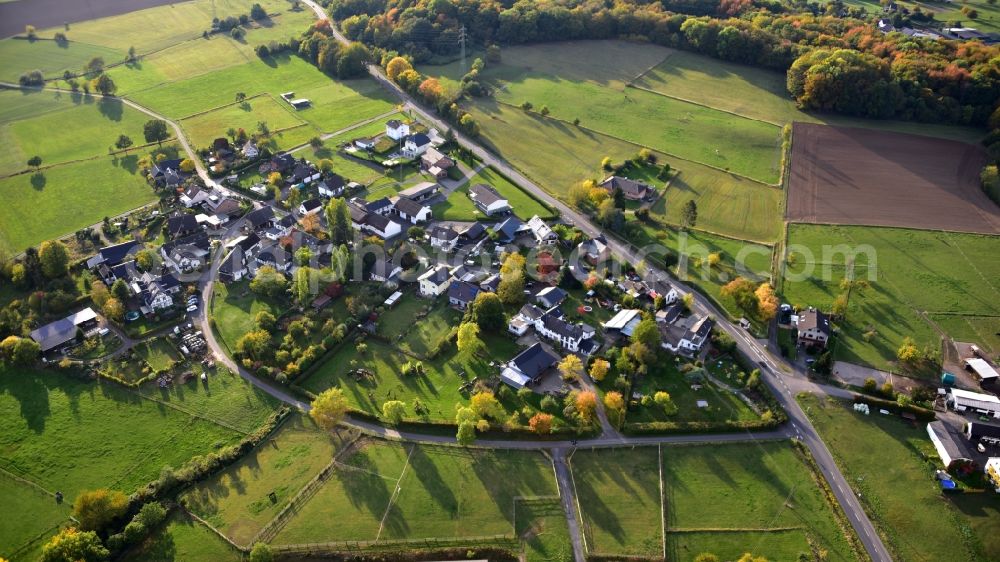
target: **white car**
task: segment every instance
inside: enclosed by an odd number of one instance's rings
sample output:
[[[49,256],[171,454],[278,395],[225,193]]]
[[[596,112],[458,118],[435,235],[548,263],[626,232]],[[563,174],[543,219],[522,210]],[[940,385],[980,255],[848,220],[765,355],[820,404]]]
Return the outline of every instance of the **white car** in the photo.
[[[197,305],[198,303],[198,298],[196,297],[192,297],[188,299],[187,304],[190,305]]]
[[[197,311],[198,307],[197,305],[192,305],[187,307],[187,312],[193,312]]]

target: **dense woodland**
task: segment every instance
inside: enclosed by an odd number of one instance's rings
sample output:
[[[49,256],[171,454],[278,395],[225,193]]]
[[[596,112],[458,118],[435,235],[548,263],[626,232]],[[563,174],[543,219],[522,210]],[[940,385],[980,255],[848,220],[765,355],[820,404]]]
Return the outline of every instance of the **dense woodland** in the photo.
[[[558,0],[545,2],[486,0],[332,0],[328,8],[347,36],[377,48],[408,54],[418,63],[457,52],[462,25],[472,45],[505,45],[558,40],[622,38],[640,40],[693,51],[722,59],[788,72],[788,89],[803,108],[868,117],[985,125],[997,108],[1000,86],[1000,47],[980,43],[912,38],[899,33],[884,35],[858,11],[835,3],[826,5],[755,0]]]

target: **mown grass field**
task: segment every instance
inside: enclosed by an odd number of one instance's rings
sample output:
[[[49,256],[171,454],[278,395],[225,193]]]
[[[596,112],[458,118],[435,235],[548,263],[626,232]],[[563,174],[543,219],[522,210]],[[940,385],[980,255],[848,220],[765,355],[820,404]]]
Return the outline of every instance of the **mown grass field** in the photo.
[[[629,411],[626,419],[630,422],[678,421],[718,422],[729,420],[756,420],[760,417],[737,396],[718,387],[709,381],[701,382],[702,388],[696,391],[691,388],[691,384],[677,368],[680,364],[676,356],[668,359],[664,355],[664,360],[657,363],[634,387],[632,391],[652,396],[659,391],[665,391],[669,393],[678,410],[676,414],[667,416],[659,405],[640,406]],[[710,405],[705,408],[698,407],[698,401],[706,401]],[[603,386],[610,388],[610,377]],[[728,381],[737,386],[735,381]]]
[[[5,204],[0,208],[0,245],[10,251],[19,252],[26,248],[99,222],[106,216],[113,216],[154,201],[155,196],[138,170],[138,155],[134,153],[119,159],[104,158],[53,167],[30,173],[0,179],[0,192],[4,193]]]
[[[27,111],[23,116],[12,112],[5,112],[11,119],[0,119],[0,138],[4,141],[6,149],[0,157],[0,174],[9,174],[28,169],[27,160],[33,156],[40,156],[45,166],[76,160],[98,157],[108,158],[109,149],[122,133],[129,136],[136,145],[144,144],[143,124],[148,120],[147,116],[126,106],[119,100],[96,98],[89,96],[42,92],[28,94],[12,91],[0,92],[0,103],[12,103],[19,106],[35,102],[39,104],[38,112]]]
[[[235,350],[236,341],[249,331],[255,329],[255,317],[258,312],[267,311],[277,317],[285,310],[286,304],[275,301],[258,298],[255,294],[250,291],[248,282],[242,282],[225,285],[220,283],[215,285],[211,306],[211,316],[215,322],[215,326],[221,338],[230,351]]]
[[[123,59],[128,48],[124,51],[95,44],[71,40],[64,47],[50,39],[41,39],[34,41],[15,39],[0,40],[0,79],[10,82],[17,82],[19,77],[26,72],[40,69],[45,77],[61,76],[64,70],[71,69],[75,72],[82,69],[86,63],[95,57],[101,57],[108,61]]]
[[[216,476],[195,486],[183,494],[182,499],[191,511],[208,522],[238,544],[248,545],[253,537],[284,508],[295,494],[331,460],[340,442],[332,435],[322,431],[306,416],[294,415],[284,422],[280,429],[267,440],[239,461]],[[269,496],[273,492],[277,501],[272,502]]]
[[[125,553],[123,560],[138,562],[240,562],[243,558],[242,554],[215,534],[209,529],[181,511],[175,510],[171,514],[166,523],[138,546]]]
[[[855,559],[849,545],[811,471],[788,442],[762,442],[700,446],[671,446],[662,448],[668,536],[668,558],[678,560],[688,559],[684,555],[693,544],[702,544],[692,554],[704,551],[712,552],[726,560],[734,559],[748,551],[771,560],[793,560],[802,552],[810,552],[813,547],[828,551],[827,560],[851,561]],[[690,531],[719,530],[690,536]],[[731,533],[737,533],[742,542],[732,540]]]
[[[812,122],[838,126],[861,127],[940,137],[974,143],[982,138],[983,132],[976,128],[897,121],[871,120],[816,113],[809,113],[799,110],[787,90],[785,75],[779,72],[724,61],[685,51],[674,51],[665,60],[637,78],[633,84],[638,89],[645,89],[677,99],[693,101],[707,106],[780,125],[790,124],[794,121]]]
[[[241,435],[216,424],[158,404],[113,384],[80,381],[64,373],[0,367],[0,468],[37,484],[46,490],[63,492],[68,506],[81,491],[102,487],[121,490],[127,493],[158,477],[163,467],[181,465],[193,456],[209,453],[216,448],[236,443]],[[39,534],[49,528],[46,520],[45,525],[33,530]]]
[[[960,317],[967,315],[980,331],[990,325],[983,317],[1000,314],[1000,286],[995,281],[1000,275],[1000,263],[982,257],[996,255],[1000,249],[1000,237],[993,236],[871,227],[790,225],[788,247],[792,263],[787,265],[782,291],[789,303],[828,310],[841,291],[839,284],[845,273],[845,255],[831,253],[838,245],[863,251],[855,262],[855,277],[871,279],[871,288],[852,293],[846,324],[842,323],[835,353],[836,359],[869,365],[882,369],[900,369],[895,363],[895,354],[905,337],[911,337],[921,349],[926,344],[938,350],[940,334],[923,315],[936,319],[948,312],[950,318],[938,327],[956,326]],[[872,328],[878,334],[868,342],[864,340],[863,333]],[[961,329],[959,339],[977,335],[974,330]],[[822,254],[825,246],[829,255]]]
[[[662,511],[659,470],[658,451],[656,447],[635,447],[623,455],[623,451],[614,449],[578,450],[572,455],[571,462],[578,503],[581,509],[582,531],[586,538],[588,552],[609,555],[636,555],[650,557],[663,557]]]
[[[601,160],[607,156],[617,163],[635,157],[639,146],[502,104],[481,100],[467,107],[482,127],[482,141],[556,197],[564,198],[573,184],[586,179],[602,179],[608,174],[600,169]],[[669,162],[676,171],[677,188],[667,189],[664,201],[654,210],[659,216],[672,221],[688,198],[696,197],[699,204],[698,226],[729,236],[770,242],[778,238],[782,217],[780,210],[781,192],[764,184],[732,176],[709,167],[661,155],[660,162]]]
[[[343,540],[383,540],[437,538],[456,538],[487,535],[514,534],[514,496],[549,496],[558,494],[550,462],[541,453],[520,451],[484,451],[380,442],[371,442],[343,461],[348,467],[341,467],[303,507],[275,538],[274,544],[289,544]]]
[[[426,356],[440,340],[448,335],[452,328],[457,327],[462,320],[462,313],[448,306],[443,299],[433,301],[421,298],[412,293],[406,295],[392,309],[385,312],[380,320],[383,330],[383,335],[400,348],[421,356]]]
[[[14,552],[34,541],[44,533],[69,520],[71,507],[68,503],[57,504],[54,498],[29,485],[18,481],[0,471],[0,494],[4,499],[4,503],[10,514],[15,516],[5,517],[4,523],[0,527],[0,556],[12,557]]]
[[[515,530],[522,543],[527,562],[569,562],[573,560],[573,552],[565,515],[558,499],[546,501],[534,502],[518,502],[515,506]]]
[[[175,349],[167,342],[161,338],[147,340],[137,345],[132,349],[155,370],[160,370],[167,369],[172,361],[177,361],[181,358]]]
[[[266,123],[269,129],[276,132],[273,137],[279,147],[288,148],[307,142],[311,136],[315,136],[315,130],[305,126],[305,122],[298,118],[293,109],[285,103],[263,94],[242,104],[234,104],[181,120],[180,123],[186,135],[193,145],[200,148],[209,147],[215,138],[225,137],[228,128],[243,129],[250,133],[257,131],[258,123]]]
[[[438,205],[433,209],[436,217],[443,220],[470,221],[485,219],[489,218],[479,211],[468,195],[468,191],[471,186],[482,183],[494,187],[501,195],[507,199],[512,208],[515,215],[526,221],[537,215],[546,219],[556,216],[553,212],[540,202],[528,194],[491,168],[484,168],[470,178],[466,184],[449,194],[445,202]]]
[[[975,561],[996,560],[1000,555],[1000,548],[995,531],[1000,525],[1000,511],[993,505],[976,504],[971,494],[968,502],[961,496],[943,496],[932,476],[939,463],[923,457],[934,451],[924,427],[911,427],[895,417],[861,415],[853,411],[849,403],[810,395],[799,395],[798,400],[835,458],[846,479],[857,492],[881,535],[897,560]]]

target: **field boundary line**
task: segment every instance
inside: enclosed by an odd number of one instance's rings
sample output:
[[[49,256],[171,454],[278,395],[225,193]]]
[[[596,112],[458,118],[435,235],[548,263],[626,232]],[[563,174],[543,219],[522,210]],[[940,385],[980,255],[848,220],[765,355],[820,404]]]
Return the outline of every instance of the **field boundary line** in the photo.
[[[776,126],[780,128],[784,127],[787,123],[779,123],[765,119],[745,115],[735,111],[719,108],[678,96],[664,93],[646,87],[640,86],[631,83],[627,86],[639,90],[649,92],[649,93],[683,102],[728,114],[749,120]],[[648,69],[643,75],[649,72]]]
[[[384,528],[384,524],[394,503],[401,491],[401,487],[400,485],[408,467],[413,453],[416,447],[416,444],[412,444],[406,461],[394,488],[393,494],[390,498],[380,523],[379,529],[374,540],[376,544],[380,539],[380,535]]]
[[[575,474],[572,467],[571,460],[577,449],[573,449],[568,457],[564,458],[564,463],[569,474],[573,490],[574,501],[576,505],[576,512],[575,516],[580,523],[580,533],[584,549],[584,554],[592,553],[590,545],[587,536],[589,527],[586,522],[580,505],[579,496],[575,479]]]
[[[760,184],[766,187],[780,190],[780,183],[770,183],[735,172],[693,159],[680,156],[674,153],[654,147],[647,146],[637,142],[598,130],[589,127],[582,124],[574,125],[569,121],[547,115],[542,115],[533,111],[532,113],[544,119],[548,119],[589,131],[592,133],[608,137],[641,148],[646,148],[652,151],[660,153],[670,157],[710,168],[723,173],[739,177],[745,180]],[[497,103],[518,111],[524,111],[520,107],[504,101],[498,100],[494,98]]]
[[[120,385],[130,392],[142,398],[186,414],[192,417],[207,421],[236,432],[242,435],[249,435],[251,432],[240,429],[233,425],[227,422],[209,417],[205,415],[191,411],[185,408],[141,393],[136,389]]]
[[[970,235],[990,237],[997,237],[1000,232],[994,232],[990,233],[977,231],[966,231],[950,229],[936,228],[922,228],[909,226],[859,223],[847,222],[834,222],[817,220],[787,219],[785,220],[791,224],[822,226],[834,226],[875,228],[903,230],[921,233],[935,232],[949,234]]]
[[[470,545],[481,546],[485,545],[514,546],[518,541],[515,536],[500,534],[499,535],[465,536],[445,538],[439,537],[434,537],[410,539],[394,539],[384,540],[377,543],[371,540],[353,540],[331,541],[323,543],[303,543],[280,545],[271,545],[272,549],[279,552],[321,553],[330,552],[354,552],[391,550],[395,547],[408,546],[430,548],[443,548]]]
[[[51,497],[55,498],[56,494],[50,491],[39,484],[28,479],[19,476],[1,467],[0,468],[0,474],[15,481],[29,486]]]
[[[992,289],[994,293],[1000,294],[1000,290],[990,281],[988,277],[984,275],[976,265],[974,261],[970,259],[961,246],[961,244],[954,243],[951,239],[951,235],[946,232],[945,234],[949,239],[948,241],[950,245],[954,244],[955,247],[969,265],[986,284]]]
[[[634,85],[635,81],[640,80],[651,71],[669,60],[678,51],[675,48],[667,47],[668,51],[666,55],[660,60],[625,82],[625,87],[635,87]]]
[[[662,444],[658,444],[657,447],[659,493],[661,504],[661,543],[663,560],[667,560],[667,544],[666,521],[666,511],[667,507],[666,503],[663,470],[663,465]]]
[[[0,179],[5,179],[31,173],[37,173],[56,168],[69,165],[78,164],[100,159],[107,156],[113,158],[117,155],[127,153],[127,150],[140,150],[159,143],[147,143],[130,147],[126,150],[118,150],[104,154],[100,154],[92,156],[57,162],[41,166],[37,169],[33,169],[29,168],[10,173],[0,175]],[[175,137],[170,137],[162,142],[169,142],[179,140]]]
[[[690,230],[698,231],[725,238],[737,241],[748,242],[773,247],[778,243],[777,238],[770,241],[758,240],[750,238],[742,238],[698,226],[691,226]],[[668,220],[666,215],[654,214],[651,210],[650,218],[665,225],[679,228],[684,225]],[[661,195],[657,199],[667,196],[669,190],[674,187],[670,184],[673,179],[682,175],[683,171],[678,170],[664,188]],[[655,200],[651,205],[656,203]]]
[[[236,105],[261,97],[267,97],[273,101],[278,101],[271,97],[270,97],[267,92],[260,92],[247,97],[243,102],[236,101],[213,107],[181,117],[175,118],[175,120],[179,122],[188,119],[199,116]]]
[[[247,552],[248,549],[237,544],[226,535],[203,519],[194,513],[190,511],[182,504],[178,504],[179,508],[189,516],[210,530],[240,552]]]
[[[361,438],[360,434],[355,434],[333,456],[330,462],[299,490],[277,514],[261,528],[248,544],[252,545],[257,542],[270,542],[283,528],[292,515],[298,512],[299,507],[312,498],[319,487],[327,481],[334,472],[335,463],[341,456],[353,451],[358,442]]]
[[[695,527],[683,528],[671,528],[668,532],[673,534],[694,533],[743,533],[747,532],[758,533],[767,533],[772,532],[777,533],[798,530],[805,530],[806,526],[797,526],[765,527],[729,528],[717,528],[711,527],[699,528]]]

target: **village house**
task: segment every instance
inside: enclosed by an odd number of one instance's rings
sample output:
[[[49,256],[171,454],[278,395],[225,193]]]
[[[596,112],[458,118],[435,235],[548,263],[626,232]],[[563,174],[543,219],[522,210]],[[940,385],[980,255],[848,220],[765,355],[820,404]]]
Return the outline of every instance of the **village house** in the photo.
[[[449,286],[448,293],[449,304],[458,308],[464,310],[473,302],[480,291],[477,286],[465,281],[452,281]]]
[[[179,200],[185,207],[190,208],[208,201],[209,198],[212,192],[197,185],[191,185],[179,196]]]
[[[140,298],[143,304],[140,310],[145,314],[157,313],[170,308],[174,306],[173,295],[180,291],[180,283],[172,274],[157,275],[147,272],[132,281],[132,292]]]
[[[250,159],[257,158],[260,153],[259,149],[255,142],[251,138],[251,140],[246,141],[241,150],[242,153],[245,158]]]
[[[528,221],[527,225],[531,231],[538,245],[554,245],[558,240],[558,236],[537,214]]]
[[[616,191],[620,191],[625,199],[636,201],[647,200],[651,198],[655,191],[651,186],[645,183],[619,176],[610,176],[602,181],[599,185],[613,195]]]
[[[169,238],[174,239],[191,235],[202,230],[193,214],[180,214],[168,218],[167,223],[167,234]]]
[[[421,162],[420,166],[422,170],[430,174],[436,178],[441,179],[447,176],[448,170],[456,165],[455,161],[442,153],[434,147],[429,147],[421,157]]]
[[[431,246],[449,252],[454,250],[458,241],[459,235],[452,227],[437,225],[430,230],[429,236]]]
[[[286,153],[272,156],[270,160],[261,164],[258,168],[259,173],[266,178],[271,173],[277,172],[283,174],[285,174],[291,170],[297,162],[295,158],[291,155]]]
[[[299,216],[305,216],[312,215],[320,212],[323,208],[323,201],[317,198],[312,198],[302,202],[298,208]]]
[[[672,327],[665,330],[661,329],[661,333],[665,338],[660,346],[672,352],[688,356],[693,356],[700,352],[708,340],[715,323],[711,317],[706,316],[699,318],[691,317],[678,322]]]
[[[510,212],[511,208],[507,199],[502,196],[491,186],[484,184],[475,184],[468,189],[469,196],[473,202],[482,212],[488,216],[498,215]]]
[[[166,266],[171,267],[179,271],[186,272],[191,271],[206,263],[206,257],[210,254],[211,244],[208,236],[203,230],[187,237],[174,240],[165,244],[161,247],[160,252]]]
[[[272,244],[260,250],[255,257],[255,262],[258,268],[266,266],[273,267],[277,272],[288,273],[292,264],[292,260],[284,248],[277,244]]]
[[[386,282],[395,278],[398,274],[402,272],[402,268],[398,264],[394,264],[391,259],[381,254],[376,260],[371,271],[371,280],[379,282]]]
[[[157,185],[171,187],[176,187],[183,183],[185,176],[180,169],[180,165],[183,159],[167,159],[154,164],[151,171],[152,178]]]
[[[392,202],[394,210],[394,214],[401,219],[412,224],[417,224],[429,221],[432,215],[432,211],[430,207],[406,197],[398,196]]]
[[[291,186],[300,185],[308,185],[321,177],[321,172],[309,163],[303,160],[296,163],[288,174],[285,181],[286,185]]]
[[[398,235],[402,232],[402,228],[400,224],[378,213],[369,212],[360,204],[356,200],[352,200],[348,206],[351,216],[353,229],[377,236],[383,239],[390,239]]]
[[[796,323],[797,337],[798,344],[808,347],[826,347],[831,333],[830,323],[828,317],[820,311],[814,308],[811,308],[798,315]]]
[[[550,287],[552,286],[544,288],[535,295],[535,299],[538,304],[546,308],[551,308],[559,305],[567,298],[568,294],[562,289],[558,287]]]
[[[108,268],[116,266],[124,261],[134,250],[137,251],[142,248],[141,243],[134,240],[128,241],[102,248],[86,262],[87,268],[93,270],[102,265]]]
[[[421,296],[433,298],[439,296],[449,289],[451,279],[451,275],[446,265],[439,265],[430,269],[418,278],[419,292]]]
[[[245,230],[252,231],[256,231],[266,229],[274,226],[275,216],[273,208],[266,205],[258,209],[252,211],[247,214],[245,218]]]
[[[635,328],[642,321],[642,311],[637,309],[622,309],[616,313],[613,317],[603,324],[606,331],[611,334],[616,334],[626,338],[630,338]]]
[[[510,244],[516,241],[517,237],[522,233],[531,230],[515,216],[511,216],[493,228],[499,243],[504,244]]]
[[[424,154],[431,145],[430,137],[423,133],[416,133],[418,134],[409,135],[405,140],[403,144],[402,155],[407,158],[416,158]]]
[[[369,151],[373,150],[376,144],[376,138],[359,138],[353,140],[352,144],[357,148],[362,150]]]
[[[385,132],[386,136],[397,142],[410,135],[410,129],[407,123],[405,123],[397,119],[393,119],[386,122],[386,128]]]
[[[435,196],[438,192],[440,185],[434,182],[420,182],[420,183],[400,191],[397,195],[419,202],[423,202]]]
[[[290,234],[292,230],[297,223],[297,219],[291,214],[287,214],[281,218],[273,221],[269,227],[257,231],[264,237],[270,240],[276,241]]]
[[[602,234],[600,236],[583,241],[577,247],[577,252],[578,258],[582,258],[584,262],[592,266],[605,262],[610,258],[610,251],[608,247],[607,241]]]
[[[560,360],[559,356],[549,351],[540,343],[536,343],[521,352],[505,364],[501,372],[501,379],[507,384],[517,389],[537,383],[545,373],[554,367]]]
[[[344,194],[346,184],[345,180],[342,176],[335,174],[331,174],[317,182],[317,189],[320,196],[329,198],[336,197],[340,197]]]

